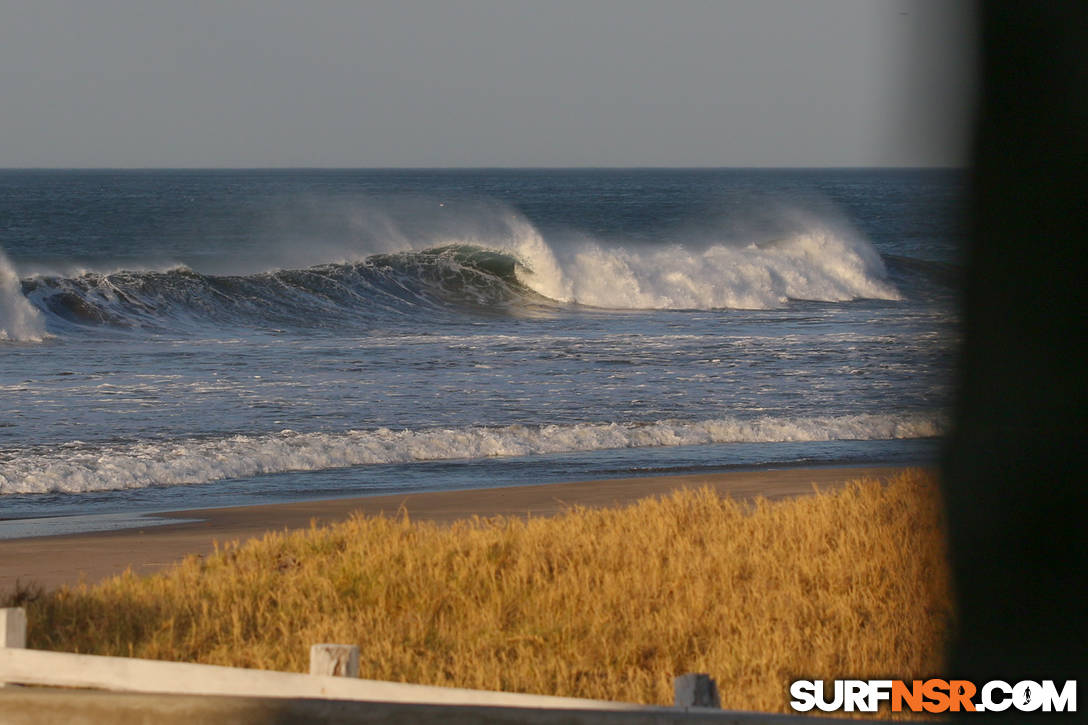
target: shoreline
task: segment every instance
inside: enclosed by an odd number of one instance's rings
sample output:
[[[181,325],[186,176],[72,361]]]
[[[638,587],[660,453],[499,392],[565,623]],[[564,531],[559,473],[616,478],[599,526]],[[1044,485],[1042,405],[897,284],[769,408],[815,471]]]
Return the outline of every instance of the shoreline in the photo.
[[[18,582],[52,588],[84,582],[92,584],[131,568],[137,574],[150,574],[172,565],[190,554],[209,554],[217,544],[257,537],[269,532],[307,528],[313,523],[320,526],[344,520],[357,512],[369,515],[398,515],[403,509],[411,519],[446,523],[475,516],[551,516],[576,505],[592,508],[622,506],[644,497],[665,495],[679,488],[709,486],[720,494],[743,500],[759,497],[778,499],[811,493],[815,489],[832,488],[860,478],[889,479],[909,466],[887,466],[792,468],[640,477],[435,492],[395,494],[164,512],[127,528],[85,533],[36,536],[0,540],[0,594],[12,591]]]

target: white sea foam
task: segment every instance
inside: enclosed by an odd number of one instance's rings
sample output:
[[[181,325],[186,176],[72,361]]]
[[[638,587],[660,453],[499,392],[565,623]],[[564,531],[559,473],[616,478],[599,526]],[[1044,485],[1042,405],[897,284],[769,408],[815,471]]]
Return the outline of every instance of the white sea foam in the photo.
[[[584,240],[556,253],[530,224],[511,224],[514,237],[509,249],[524,262],[517,272],[522,283],[540,294],[561,301],[614,309],[766,309],[782,307],[791,299],[836,302],[863,298],[894,300],[901,299],[897,290],[886,278],[886,271],[879,255],[868,241],[847,229],[825,225],[813,219],[805,229],[770,242],[713,243],[698,247],[675,244],[656,248],[610,247],[594,240]]]
[[[19,341],[28,342],[41,341],[46,335],[44,324],[41,313],[23,295],[19,278],[7,257],[0,250],[0,341]]]
[[[59,492],[71,493],[140,488],[157,485],[201,484],[217,480],[291,471],[310,471],[369,464],[389,464],[444,460],[518,456],[613,449],[747,442],[794,442],[922,438],[941,435],[944,425],[940,415],[912,414],[888,415],[865,414],[830,417],[758,418],[747,420],[727,418],[691,422],[662,421],[646,424],[589,423],[569,425],[482,427],[394,431],[387,429],[330,433],[299,433],[288,431],[266,435],[150,442],[109,446],[74,444],[43,451],[13,453],[0,462],[0,494]]]

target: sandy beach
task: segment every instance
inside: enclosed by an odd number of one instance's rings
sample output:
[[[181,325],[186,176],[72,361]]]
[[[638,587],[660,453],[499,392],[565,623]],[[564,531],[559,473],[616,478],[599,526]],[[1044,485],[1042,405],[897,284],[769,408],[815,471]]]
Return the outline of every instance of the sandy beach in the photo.
[[[600,480],[554,484],[298,502],[163,513],[155,517],[180,519],[180,523],[84,534],[0,540],[0,592],[9,591],[18,581],[50,588],[82,581],[92,583],[130,569],[141,574],[151,573],[175,563],[190,554],[204,554],[212,551],[216,543],[243,540],[270,532],[334,523],[360,511],[367,515],[395,515],[403,508],[412,519],[444,522],[475,516],[520,515],[549,516],[572,506],[601,507],[622,505],[643,497],[662,495],[679,488],[709,486],[721,494],[744,500],[760,496],[771,499],[800,495],[865,477],[886,479],[903,469],[893,467],[852,467],[844,468],[806,468]]]

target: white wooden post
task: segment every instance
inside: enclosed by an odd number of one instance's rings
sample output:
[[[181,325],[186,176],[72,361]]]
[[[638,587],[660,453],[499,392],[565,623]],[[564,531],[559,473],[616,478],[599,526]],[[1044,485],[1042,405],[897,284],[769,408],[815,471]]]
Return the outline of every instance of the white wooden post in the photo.
[[[0,647],[25,648],[26,644],[26,626],[27,622],[25,610],[21,608],[0,608]]]
[[[674,681],[675,707],[692,707],[721,708],[720,699],[716,683],[708,674],[700,673],[693,673],[676,677]]]
[[[310,650],[310,674],[359,678],[359,648],[354,645],[326,644],[313,644]]]
[[[13,648],[24,649],[26,644],[26,617],[25,610],[21,608],[0,608],[0,648]],[[7,684],[0,680],[0,688],[4,688]]]

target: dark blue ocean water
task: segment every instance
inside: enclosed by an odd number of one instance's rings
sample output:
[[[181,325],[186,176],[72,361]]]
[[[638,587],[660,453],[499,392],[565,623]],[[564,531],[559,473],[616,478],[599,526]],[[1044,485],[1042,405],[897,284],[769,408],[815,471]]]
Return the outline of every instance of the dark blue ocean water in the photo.
[[[963,174],[939,170],[725,170],[9,171],[0,178],[0,518],[139,511],[406,490],[491,486],[655,472],[809,463],[924,462],[933,459],[944,425],[957,323],[955,300]]]

